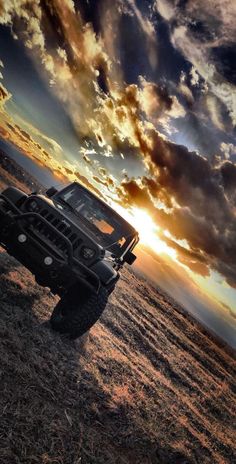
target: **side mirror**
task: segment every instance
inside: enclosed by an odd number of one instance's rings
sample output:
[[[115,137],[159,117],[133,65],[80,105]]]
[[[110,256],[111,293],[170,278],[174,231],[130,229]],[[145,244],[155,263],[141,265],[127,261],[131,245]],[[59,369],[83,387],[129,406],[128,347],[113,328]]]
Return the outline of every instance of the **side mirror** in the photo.
[[[130,251],[129,251],[125,254],[124,258],[124,262],[125,262],[130,265],[132,265],[136,259],[137,257]]]
[[[58,191],[55,187],[52,187],[50,188],[45,192],[48,197],[50,198],[55,195]]]

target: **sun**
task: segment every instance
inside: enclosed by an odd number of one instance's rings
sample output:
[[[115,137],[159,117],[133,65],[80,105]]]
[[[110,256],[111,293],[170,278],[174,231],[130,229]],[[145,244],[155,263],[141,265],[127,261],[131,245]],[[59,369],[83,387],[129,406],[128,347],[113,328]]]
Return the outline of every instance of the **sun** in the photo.
[[[146,210],[137,207],[133,207],[128,210],[124,208],[120,205],[116,203],[117,204],[112,205],[117,212],[122,216],[138,231],[140,239],[140,243],[145,245],[151,248],[155,253],[160,254],[164,253],[176,261],[176,251],[168,246],[158,235],[161,229],[153,220]]]
[[[151,239],[155,237],[157,232],[159,228],[154,222],[148,213],[144,210],[135,207],[131,209],[131,220],[133,225],[137,230],[139,232],[140,240],[142,243],[149,244]]]
[[[158,231],[160,231],[160,227],[155,223],[151,217],[145,210],[139,208],[133,207],[130,212],[130,221],[131,223],[139,233],[140,239],[140,243],[148,246],[158,253],[167,253],[170,257],[175,257],[175,252],[171,248],[167,246],[167,244],[158,237]]]

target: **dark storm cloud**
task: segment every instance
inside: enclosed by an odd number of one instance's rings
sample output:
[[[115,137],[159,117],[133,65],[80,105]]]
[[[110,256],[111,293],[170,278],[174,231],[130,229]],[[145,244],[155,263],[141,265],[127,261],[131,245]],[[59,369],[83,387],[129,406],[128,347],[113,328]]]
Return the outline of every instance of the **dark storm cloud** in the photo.
[[[160,234],[161,239],[165,241],[170,247],[176,250],[181,257],[188,259],[191,261],[197,261],[200,263],[207,265],[207,261],[205,256],[198,252],[193,251],[182,246],[178,243],[173,240],[162,233],[163,234]]]
[[[217,68],[226,81],[230,82],[231,84],[236,85],[236,53],[235,44],[227,46],[227,45],[217,47],[213,47],[211,48],[211,52],[212,58],[215,63]]]
[[[224,189],[227,195],[231,200],[231,198],[235,198],[236,192],[236,165],[231,162],[227,161],[222,164],[221,169],[222,181]]]
[[[236,3],[232,1],[212,0],[199,0],[183,2],[174,2],[167,0],[158,0],[155,2],[157,10],[166,21],[169,26],[173,46],[190,62],[201,77],[206,82],[205,91],[211,93],[222,102],[231,119],[232,125],[236,125],[235,85],[236,81],[235,58],[235,48],[236,34],[235,25]]]
[[[154,206],[153,206],[148,190],[143,187],[140,186],[135,179],[132,179],[128,180],[124,180],[119,188],[118,186],[117,188],[117,192],[123,204],[128,205],[133,205],[138,206],[144,209],[152,210]]]
[[[187,240],[190,249],[202,255],[212,268],[216,269],[223,274],[231,285],[236,278],[234,263],[236,258],[235,233],[236,222],[231,206],[222,182],[222,173],[224,173],[224,165],[215,169],[207,159],[194,152],[190,152],[186,147],[174,144],[164,138],[154,129],[145,128],[140,121],[141,104],[137,87],[133,85],[126,88],[119,101],[122,108],[125,107],[133,133],[130,143],[137,146],[142,154],[146,165],[152,176],[145,176],[139,180],[131,179],[125,179],[117,191],[123,203],[136,205],[149,210],[156,221],[163,229],[167,229],[173,236],[180,240]],[[197,261],[189,260],[189,267],[207,275],[209,271],[204,267],[198,265]],[[159,200],[171,211],[156,208],[154,203]],[[186,265],[188,259],[182,257]],[[231,275],[227,272],[230,267]]]
[[[186,147],[174,144],[164,139],[154,130],[150,130],[146,137],[137,126],[137,136],[147,164],[152,174],[152,178],[144,177],[138,181],[134,179],[129,180],[125,179],[121,185],[119,193],[123,202],[130,203],[149,210],[156,221],[164,230],[168,230],[172,236],[179,240],[186,240],[191,252],[194,252],[194,259],[187,256],[180,259],[194,271],[208,276],[207,268],[198,264],[205,262],[212,268],[223,274],[230,286],[236,286],[236,219],[229,200],[229,196],[235,177],[235,166],[231,163],[224,163],[216,168],[212,167],[208,160],[194,152],[189,152]],[[170,211],[155,207],[155,200],[161,200],[168,208],[172,207]]]
[[[222,224],[231,216],[230,208],[224,196],[224,192],[218,180],[217,172],[211,166],[208,160],[194,152],[189,152],[186,147],[174,144],[164,139],[155,131],[150,131],[149,135],[152,145],[149,153],[152,163],[157,167],[158,171],[157,176],[159,185],[171,195],[173,196],[180,206],[188,206],[194,214],[205,217],[206,215],[209,220],[216,220]],[[211,205],[210,211],[206,209],[206,199]]]
[[[172,96],[169,91],[166,85],[162,84],[158,84],[151,82],[146,81],[143,77],[140,77],[139,82],[140,87],[139,92],[139,97],[141,105],[141,109],[145,114],[151,121],[156,122],[163,116],[171,116],[177,118],[185,115],[185,111],[176,97]]]
[[[185,265],[192,270],[192,271],[205,277],[210,275],[210,272],[206,257],[205,257],[201,254],[185,248],[173,240],[167,237],[163,234],[161,234],[161,238],[167,245],[176,250],[178,258],[178,261]]]
[[[178,255],[178,261],[186,266],[192,271],[196,274],[198,274],[202,276],[203,277],[208,277],[210,276],[210,272],[209,267],[201,263],[197,260],[192,260],[188,258],[184,257],[179,254]]]

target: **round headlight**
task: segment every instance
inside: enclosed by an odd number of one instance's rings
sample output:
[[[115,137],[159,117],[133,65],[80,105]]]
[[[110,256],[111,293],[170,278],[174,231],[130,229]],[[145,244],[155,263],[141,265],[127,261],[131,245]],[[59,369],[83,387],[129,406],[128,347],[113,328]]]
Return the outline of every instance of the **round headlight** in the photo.
[[[32,200],[28,202],[28,210],[32,212],[36,212],[40,209],[39,208],[38,204],[36,200]]]
[[[83,247],[81,251],[81,254],[84,259],[91,259],[93,258],[95,254],[95,250],[92,249],[88,247]]]
[[[27,238],[25,234],[20,234],[18,237],[18,241],[21,243],[25,243],[27,240]]]

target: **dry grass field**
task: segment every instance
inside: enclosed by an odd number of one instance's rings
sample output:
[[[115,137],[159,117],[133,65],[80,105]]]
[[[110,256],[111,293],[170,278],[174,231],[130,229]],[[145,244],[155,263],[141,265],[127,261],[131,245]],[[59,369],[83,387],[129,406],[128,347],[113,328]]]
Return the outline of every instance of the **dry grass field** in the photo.
[[[170,298],[143,278],[126,269],[100,321],[79,341],[73,342],[51,331],[47,321],[56,299],[49,291],[38,286],[29,272],[0,248],[0,415],[0,464],[169,464],[232,464],[236,462],[235,440],[236,424],[236,364],[233,352],[204,329]],[[0,187],[4,185],[4,171],[1,167]]]

